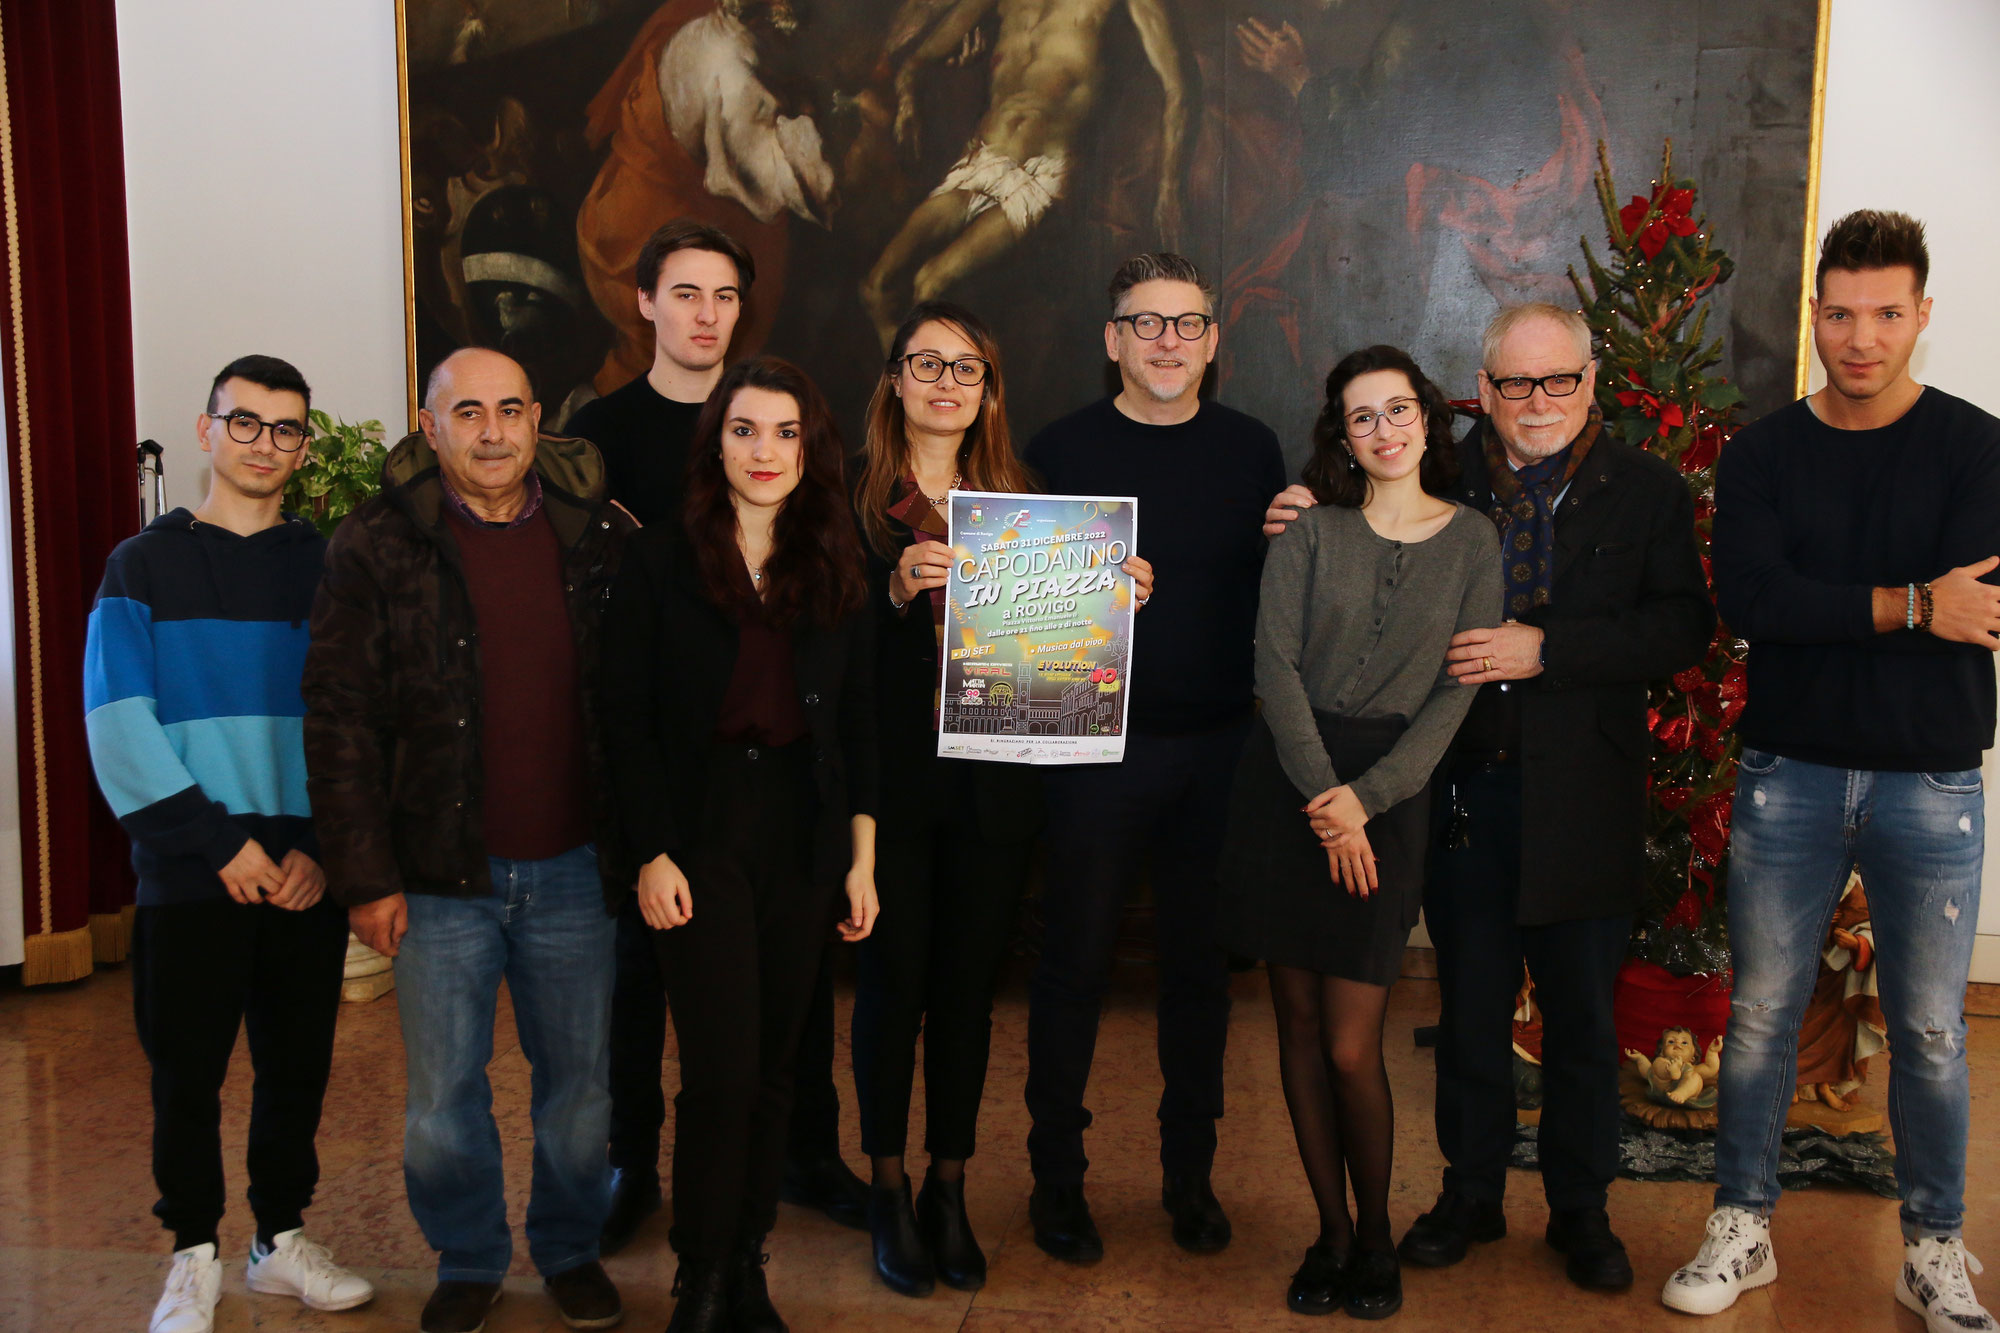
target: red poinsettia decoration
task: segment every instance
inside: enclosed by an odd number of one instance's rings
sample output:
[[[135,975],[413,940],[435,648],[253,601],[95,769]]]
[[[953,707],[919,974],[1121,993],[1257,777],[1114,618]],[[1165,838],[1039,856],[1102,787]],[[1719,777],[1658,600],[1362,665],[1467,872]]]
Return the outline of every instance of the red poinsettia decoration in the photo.
[[[1628,370],[1628,379],[1641,388],[1619,391],[1616,396],[1620,404],[1627,407],[1639,406],[1646,417],[1659,419],[1657,435],[1664,437],[1684,424],[1686,419],[1683,407],[1677,403],[1662,404],[1658,397],[1646,389],[1636,373]]]
[[[1656,187],[1652,200],[1635,194],[1618,215],[1628,237],[1634,240],[1647,261],[1651,263],[1665,246],[1669,234],[1684,237],[1694,234],[1698,227],[1691,215],[1695,191],[1684,188]]]

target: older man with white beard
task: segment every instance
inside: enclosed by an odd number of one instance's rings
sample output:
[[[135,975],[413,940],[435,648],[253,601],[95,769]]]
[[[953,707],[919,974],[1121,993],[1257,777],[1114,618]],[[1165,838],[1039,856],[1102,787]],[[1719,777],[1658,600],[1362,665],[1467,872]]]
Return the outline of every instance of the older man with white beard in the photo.
[[[1024,455],[1051,494],[1136,496],[1159,584],[1133,648],[1141,673],[1128,705],[1126,761],[1061,769],[1048,775],[1050,867],[1041,904],[1047,933],[1031,985],[1027,1102],[1034,1122],[1028,1142],[1036,1184],[1030,1207],[1036,1243],[1056,1258],[1082,1263],[1101,1257],[1102,1244],[1084,1199],[1084,1093],[1125,890],[1139,866],[1149,863],[1160,966],[1159,1049],[1165,1086],[1159,1111],[1165,1204],[1180,1246],[1198,1254],[1223,1249],[1232,1233],[1208,1181],[1222,1105],[1222,1070],[1228,1011],[1226,960],[1215,931],[1217,871],[1228,794],[1253,710],[1253,645],[1263,554],[1258,515],[1286,475],[1276,436],[1262,422],[1199,396],[1218,341],[1212,290],[1194,264],[1176,253],[1141,254],[1120,267],[1109,286],[1113,309],[1104,329],[1106,355],[1118,365],[1121,391],[1044,428]]]
[[[1478,389],[1485,418],[1459,443],[1460,501],[1492,516],[1502,535],[1504,594],[1493,625],[1454,636],[1447,669],[1465,685],[1484,684],[1432,785],[1440,803],[1423,907],[1437,954],[1441,999],[1435,1122],[1446,1167],[1438,1203],[1417,1220],[1397,1250],[1405,1264],[1442,1268],[1464,1259],[1469,1243],[1504,1236],[1503,1195],[1516,1122],[1510,1020],[1525,961],[1542,1011],[1545,1098],[1539,1138],[1549,1244],[1566,1255],[1569,1280],[1589,1290],[1623,1290],[1633,1281],[1630,1263],[1605,1210],[1618,1162],[1618,1045],[1611,1020],[1613,986],[1644,885],[1648,684],[1701,660],[1716,622],[1696,543],[1691,492],[1669,463],[1607,436],[1593,399],[1596,365],[1588,327],[1575,312],[1540,303],[1504,308],[1487,327]],[[1294,489],[1278,497],[1265,530],[1280,528],[1311,500]]]

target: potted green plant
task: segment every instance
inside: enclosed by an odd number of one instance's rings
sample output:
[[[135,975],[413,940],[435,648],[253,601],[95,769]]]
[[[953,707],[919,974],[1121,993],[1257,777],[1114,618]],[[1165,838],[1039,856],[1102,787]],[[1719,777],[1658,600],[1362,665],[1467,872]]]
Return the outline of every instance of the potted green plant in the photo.
[[[385,450],[383,424],[376,419],[350,424],[315,408],[309,413],[312,437],[306,462],[287,484],[283,507],[310,520],[324,534],[329,536],[347,514],[378,491]]]

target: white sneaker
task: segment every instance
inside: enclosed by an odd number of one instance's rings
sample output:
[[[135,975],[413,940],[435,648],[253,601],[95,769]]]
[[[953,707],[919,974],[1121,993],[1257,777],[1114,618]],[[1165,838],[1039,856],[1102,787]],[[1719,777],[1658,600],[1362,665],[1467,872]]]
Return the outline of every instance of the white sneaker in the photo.
[[[335,1264],[328,1249],[305,1238],[300,1228],[277,1234],[273,1248],[262,1255],[254,1242],[246,1273],[246,1284],[252,1292],[293,1296],[312,1309],[323,1311],[342,1311],[364,1304],[375,1295],[372,1285],[365,1279]]]
[[[1676,1271],[1666,1282],[1660,1296],[1666,1307],[1688,1314],[1714,1314],[1731,1306],[1742,1292],[1775,1282],[1777,1273],[1767,1219],[1733,1206],[1714,1209],[1706,1223],[1706,1236],[1694,1260]]]
[[[148,1333],[212,1333],[215,1308],[219,1297],[222,1274],[215,1244],[206,1243],[174,1252],[172,1266],[162,1295],[151,1317]]]
[[[1966,1251],[1961,1238],[1929,1237],[1906,1245],[1905,1259],[1895,1291],[1899,1303],[1923,1316],[1930,1333],[1991,1333],[2000,1327],[1975,1297],[1967,1269],[1974,1275],[1983,1271],[1979,1261]]]

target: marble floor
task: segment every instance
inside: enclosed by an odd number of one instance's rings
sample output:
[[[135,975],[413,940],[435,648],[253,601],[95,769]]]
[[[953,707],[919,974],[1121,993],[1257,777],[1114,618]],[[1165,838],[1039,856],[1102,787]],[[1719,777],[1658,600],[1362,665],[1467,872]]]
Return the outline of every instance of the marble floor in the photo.
[[[969,1174],[972,1218],[992,1260],[990,1284],[974,1297],[942,1289],[925,1301],[897,1297],[872,1278],[865,1236],[788,1206],[770,1243],[773,1295],[795,1329],[1154,1330],[1311,1327],[1283,1306],[1285,1284],[1314,1225],[1279,1093],[1269,1000],[1260,974],[1238,976],[1227,1071],[1228,1105],[1214,1181],[1235,1225],[1235,1242],[1217,1257],[1192,1257],[1173,1247],[1159,1199],[1154,1118],[1158,1081],[1147,974],[1124,968],[1100,1038],[1093,1102],[1091,1199],[1108,1251],[1100,1265],[1074,1270],[1035,1249],[1025,1211],[1030,1179],[1023,1149],[1026,1004],[1018,979],[1002,995],[982,1129],[985,1147]],[[0,1330],[142,1329],[167,1267],[169,1242],[152,1219],[146,1070],[132,1030],[127,972],[113,967],[75,985],[0,994]],[[393,996],[344,1008],[320,1148],[324,1175],[307,1230],[378,1285],[377,1300],[356,1313],[317,1315],[286,1299],[245,1294],[241,1270],[251,1225],[240,1192],[251,1071],[240,1046],[225,1098],[225,1148],[235,1199],[222,1231],[229,1266],[217,1329],[414,1330],[434,1262],[406,1208],[399,1164],[403,1067]],[[1696,1245],[1709,1202],[1703,1185],[1619,1182],[1610,1208],[1640,1277],[1628,1295],[1586,1295],[1565,1283],[1558,1257],[1543,1244],[1539,1183],[1516,1173],[1509,1192],[1510,1234],[1449,1271],[1408,1273],[1400,1328],[1449,1330],[1695,1328],[1657,1305],[1658,1284]],[[1900,1251],[1894,1203],[1857,1193],[1809,1190],[1787,1198],[1775,1232],[1785,1278],[1704,1325],[1711,1330],[1921,1330],[1891,1296]],[[1432,1071],[1409,1034],[1436,1014],[1435,983],[1405,979],[1391,1001],[1389,1063],[1400,1106],[1393,1218],[1399,1231],[1432,1201],[1440,1165],[1428,1119]],[[1992,1109],[2000,1084],[2000,1018],[1973,1019],[1973,1136],[1967,1210],[1969,1248],[2000,1260],[2000,1118]],[[628,1329],[660,1329],[670,1314],[673,1261],[659,1216],[607,1267],[624,1292]],[[517,1239],[528,1169],[527,1071],[503,1003],[492,1069]],[[487,1328],[502,1333],[562,1328],[520,1254]],[[2000,1276],[1987,1278],[1988,1299],[2000,1298]]]

